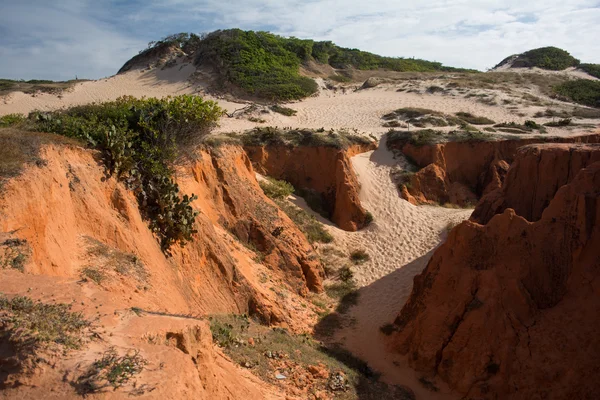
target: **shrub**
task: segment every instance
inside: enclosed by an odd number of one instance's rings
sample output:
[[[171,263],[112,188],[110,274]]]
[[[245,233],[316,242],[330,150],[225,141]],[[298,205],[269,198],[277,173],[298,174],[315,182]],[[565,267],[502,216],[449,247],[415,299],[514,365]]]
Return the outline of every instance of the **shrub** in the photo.
[[[586,79],[579,79],[577,80],[569,81],[554,87],[554,91],[558,96],[577,103],[592,107],[600,107],[600,81],[594,81]]]
[[[117,389],[130,381],[134,375],[141,373],[147,363],[145,359],[139,355],[139,351],[135,350],[130,350],[124,356],[119,356],[114,347],[112,347],[104,353],[101,359],[95,361],[88,370],[88,371],[78,378],[76,384],[79,394],[84,394],[98,392],[105,388],[109,388]]]
[[[353,263],[356,264],[361,264],[369,260],[370,260],[370,256],[368,254],[365,250],[360,249],[354,251],[350,254],[350,258]]]
[[[135,193],[143,215],[149,222],[150,229],[158,236],[162,249],[166,252],[175,243],[184,244],[195,233],[194,222],[197,212],[192,209],[191,202],[195,200],[196,196],[180,195],[178,186],[172,178],[172,164],[178,156],[180,150],[199,144],[203,138],[216,123],[222,112],[215,102],[203,100],[197,96],[185,95],[160,99],[136,99],[132,97],[122,97],[112,102],[74,107],[67,110],[47,113],[33,112],[29,117],[35,130],[55,133],[85,140],[91,145],[101,150],[108,172],[125,182]]]
[[[44,304],[40,302],[34,302],[31,298],[19,296],[9,299],[0,294],[0,337],[7,337],[10,343],[26,353],[31,353],[45,345],[60,346],[70,349],[77,349],[83,344],[86,334],[91,325],[80,313],[70,312],[71,306],[67,304]]]
[[[1,117],[0,118],[0,127],[6,127],[11,126],[18,125],[26,121],[26,116],[22,114],[8,114]]]
[[[345,266],[339,269],[338,275],[341,281],[346,282],[347,282],[353,279],[354,275],[353,271],[351,270],[349,266]]]
[[[581,69],[590,75],[596,77],[596,78],[600,78],[600,64],[591,64],[583,63],[585,64],[580,64],[579,67]]]
[[[334,75],[330,75],[328,78],[331,80],[341,83],[347,83],[352,81],[353,80],[349,77],[344,75],[336,74]]]
[[[265,181],[260,181],[259,184],[263,191],[266,196],[272,199],[285,199],[290,195],[294,193],[294,187],[289,183],[285,181],[281,180],[277,180],[273,178],[269,178]]]
[[[531,50],[519,55],[515,59],[515,56],[508,57],[495,67],[505,64],[510,59],[514,58],[512,66],[515,68],[529,68],[536,67],[549,70],[563,70],[567,68],[579,65],[580,61],[570,55],[567,51],[554,47],[545,47]]]
[[[320,242],[321,243],[330,243],[334,241],[333,237],[323,226],[317,219],[302,209],[293,205],[288,200],[279,199],[274,201],[288,216],[305,235],[307,239],[310,243]]]
[[[481,117],[475,116],[473,114],[465,112],[457,112],[456,115],[458,117],[464,121],[471,124],[476,125],[488,125],[496,123],[492,120],[485,117]]]
[[[372,213],[368,211],[367,211],[365,215],[365,226],[367,226],[371,224],[373,222],[374,218]]]
[[[296,115],[297,111],[290,108],[278,105],[274,105],[270,107],[272,111],[273,111],[286,116],[292,116]]]
[[[549,122],[543,125],[550,127],[562,127],[571,125],[572,121],[570,118],[565,118],[567,119],[561,119],[557,121]]]

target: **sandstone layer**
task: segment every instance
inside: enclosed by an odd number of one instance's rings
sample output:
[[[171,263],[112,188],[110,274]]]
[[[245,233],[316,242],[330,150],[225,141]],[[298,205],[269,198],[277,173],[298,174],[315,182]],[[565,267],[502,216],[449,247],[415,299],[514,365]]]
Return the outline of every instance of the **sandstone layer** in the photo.
[[[501,186],[509,166],[514,160],[518,148],[526,145],[549,142],[562,143],[600,143],[600,135],[596,134],[564,138],[541,138],[488,141],[468,141],[441,143],[430,145],[416,146],[409,143],[389,143],[390,147],[403,153],[421,169],[411,177],[401,192],[401,196],[413,204],[440,204],[449,203],[461,206],[469,206],[475,204],[479,198]]]
[[[297,189],[310,189],[323,197],[323,204],[332,221],[342,229],[349,231],[356,231],[367,224],[367,212],[361,205],[359,197],[359,184],[350,161],[351,156],[374,149],[378,146],[374,143],[370,145],[353,145],[346,149],[324,146],[286,146],[280,145],[258,146],[246,146],[246,151],[256,169],[259,173],[290,182]]]
[[[396,330],[389,343],[392,349],[408,356],[409,364],[426,376],[438,376],[467,398],[488,399],[564,399],[568,398],[587,399],[595,398],[600,388],[597,372],[600,367],[600,341],[596,333],[600,327],[600,251],[600,162],[595,162],[566,174],[575,178],[559,188],[537,221],[531,222],[509,209],[492,217],[485,226],[468,220],[452,230],[446,242],[437,249],[423,273],[416,277],[410,298],[395,321]],[[575,158],[587,151],[590,160],[596,154],[597,146],[537,145],[520,151],[509,175],[534,153],[543,159],[568,150]],[[505,183],[518,185],[519,179],[526,181],[531,178],[524,172]],[[521,190],[520,195],[527,196],[528,191]]]

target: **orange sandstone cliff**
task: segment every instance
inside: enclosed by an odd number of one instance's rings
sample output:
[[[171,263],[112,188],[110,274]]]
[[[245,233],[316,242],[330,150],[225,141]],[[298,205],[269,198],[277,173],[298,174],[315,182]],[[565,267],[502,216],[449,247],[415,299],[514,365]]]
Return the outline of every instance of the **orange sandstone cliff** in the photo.
[[[7,398],[64,398],[77,397],[71,385],[73,377],[110,346],[137,348],[152,365],[139,378],[153,388],[149,398],[278,398],[277,392],[230,362],[213,348],[206,314],[231,313],[253,315],[265,322],[302,332],[313,315],[301,299],[309,290],[322,291],[322,265],[304,236],[286,215],[264,195],[256,180],[249,159],[239,146],[223,146],[217,151],[204,148],[178,170],[177,179],[183,193],[199,195],[193,206],[199,211],[194,238],[182,248],[175,246],[170,257],[165,256],[141,215],[135,197],[122,184],[106,176],[94,152],[73,146],[49,145],[41,149],[41,162],[27,167],[20,176],[3,183],[0,199],[0,257],[16,250],[24,256],[23,272],[0,267],[0,293],[10,296],[25,295],[36,300],[74,304],[74,311],[80,311],[105,333],[87,347],[69,356],[41,363],[35,371],[24,371],[15,350],[0,345],[0,387]],[[112,398],[120,395],[103,394]]]
[[[446,242],[437,249],[423,273],[415,277],[413,292],[395,321],[396,331],[390,340],[390,348],[407,356],[410,365],[426,376],[438,376],[467,398],[488,399],[591,399],[596,397],[600,387],[597,371],[600,367],[600,340],[597,335],[600,325],[600,175],[600,162],[586,164],[575,162],[585,157],[590,161],[597,154],[598,146],[536,145],[519,152],[504,187],[511,184],[518,185],[520,181],[543,183],[531,175],[531,154],[539,155],[538,162],[552,158],[558,170],[548,170],[549,187],[556,186],[551,172],[560,172],[566,164],[574,168],[564,176],[574,176],[568,183],[559,187],[537,221],[531,222],[508,208],[501,214],[495,214],[485,226],[468,220],[452,230]],[[535,188],[523,189],[519,193],[527,199],[529,191],[535,192]]]
[[[518,148],[530,144],[551,142],[558,143],[600,143],[600,134],[591,134],[582,136],[566,138],[548,138],[522,139],[491,141],[468,141],[441,143],[429,145],[416,146],[410,143],[388,143],[389,147],[402,152],[421,169],[410,177],[409,184],[403,187],[401,193],[402,197],[413,204],[438,204],[450,203],[462,206],[468,206],[476,203],[479,198],[501,186],[509,166],[514,160]]]
[[[351,164],[350,158],[357,154],[376,149],[376,142],[369,145],[353,145],[346,149],[324,146],[287,146],[283,145],[251,146],[245,147],[247,153],[258,172],[279,179],[288,180],[295,188],[312,190],[323,196],[324,206],[334,222],[342,229],[349,231],[355,231],[365,226],[367,219],[367,212],[361,205],[359,198],[359,184]]]

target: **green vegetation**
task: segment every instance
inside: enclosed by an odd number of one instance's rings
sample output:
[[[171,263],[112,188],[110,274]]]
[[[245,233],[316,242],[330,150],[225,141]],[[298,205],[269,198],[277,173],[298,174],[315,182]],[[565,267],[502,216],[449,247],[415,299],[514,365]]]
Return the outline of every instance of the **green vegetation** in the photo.
[[[272,111],[273,111],[286,116],[292,116],[296,115],[297,111],[290,108],[278,105],[274,105],[270,107]]]
[[[290,195],[294,193],[294,187],[289,183],[285,181],[281,180],[277,180],[273,178],[267,178],[267,181],[260,181],[259,184],[265,195],[273,200],[278,199],[286,199]]]
[[[39,302],[34,302],[30,297],[16,296],[9,299],[0,293],[0,338],[6,340],[22,353],[26,355],[33,355],[37,350],[48,347],[52,349],[59,347],[70,349],[79,349],[84,342],[91,325],[80,313],[70,312],[71,306],[67,304],[46,304]]]
[[[485,117],[474,116],[473,114],[466,112],[457,112],[456,115],[458,117],[462,120],[468,123],[475,125],[490,125],[495,123],[494,121]]]
[[[333,242],[334,238],[323,226],[316,218],[309,214],[307,212],[285,200],[275,200],[276,204],[280,207],[305,235],[307,239],[310,243],[320,242],[321,243],[329,243]]]
[[[596,78],[600,78],[600,64],[593,64],[583,63],[579,65],[580,70],[581,69],[590,75],[596,77]]]
[[[195,234],[194,221],[197,214],[190,205],[196,196],[180,195],[178,186],[173,179],[173,165],[182,150],[197,145],[222,115],[222,111],[215,102],[203,100],[196,96],[185,95],[160,99],[136,99],[132,97],[123,97],[111,102],[81,106],[54,112],[32,112],[24,127],[31,130],[56,133],[67,137],[81,139],[101,151],[108,173],[124,181],[135,193],[143,215],[148,220],[151,230],[157,235],[163,251],[167,252],[172,245],[178,243],[182,245]]]
[[[47,80],[20,80],[0,79],[0,95],[4,95],[12,92],[19,91],[29,94],[34,94],[39,92],[55,94],[59,94],[64,90],[72,86],[76,83],[86,81],[84,80],[74,80],[58,82]]]
[[[554,47],[544,47],[542,48],[534,49],[521,54],[517,56],[512,65],[513,68],[531,68],[536,67],[549,70],[563,70],[570,67],[578,66],[580,62],[579,60],[571,56],[567,51]],[[496,67],[500,66],[504,64],[515,56],[510,56],[497,65]]]
[[[332,75],[331,75],[327,78],[336,82],[343,83],[348,83],[352,81],[353,80],[349,77],[345,75],[338,74]]]
[[[544,124],[544,126],[551,127],[563,127],[568,126],[572,124],[572,119],[568,118],[564,119],[561,119],[557,121],[555,121],[549,122]]]
[[[312,62],[329,65],[337,69],[353,68],[363,70],[385,69],[395,71],[415,71],[419,72],[448,71],[462,71],[454,68],[445,67],[440,63],[414,59],[384,57],[355,49],[341,48],[328,41],[318,42],[291,37],[287,38],[265,32],[244,31],[239,29],[218,30],[203,36],[183,33],[172,35],[157,42],[151,42],[145,52],[149,52],[160,46],[177,46],[187,53],[195,55],[197,65],[214,67],[222,86],[232,84],[240,88],[250,95],[269,100],[290,100],[304,98],[316,92],[318,88],[315,80],[299,75],[299,68],[302,63]]]
[[[135,350],[130,350],[124,356],[119,356],[115,348],[111,347],[103,355],[100,359],[95,361],[90,367],[87,372],[80,376],[75,383],[78,393],[83,395],[102,391],[103,389],[110,388],[115,390],[126,384],[136,375],[142,372],[147,362],[143,357],[139,355],[139,351]]]
[[[547,133],[546,129],[541,125],[532,120],[526,120],[524,124],[520,124],[513,122],[507,122],[494,125],[494,128],[496,128],[502,132],[518,134],[527,134],[531,133],[535,130],[539,131],[539,133]]]
[[[25,122],[26,118],[23,114],[6,114],[8,115],[1,116],[0,119],[0,127],[6,127],[15,126]]]
[[[325,131],[306,129],[282,129],[270,127],[257,127],[240,135],[231,135],[221,143],[237,143],[246,146],[265,146],[270,145],[293,146],[317,146],[334,147],[340,149],[345,149],[351,145],[358,144],[368,145],[372,143],[372,139],[358,134],[358,131],[336,130]]]
[[[350,257],[351,261],[355,264],[361,264],[365,262],[370,260],[370,256],[369,255],[366,251],[362,249],[360,249],[353,251],[350,255]]]
[[[1,243],[0,244],[0,268],[5,269],[10,268],[15,269],[21,272],[24,272],[25,262],[26,262],[30,251],[27,245],[27,241],[16,238],[8,239]]]
[[[304,383],[310,385],[307,389],[309,393],[325,392],[336,399],[347,400],[360,398],[367,400],[389,400],[394,399],[403,400],[414,399],[414,395],[401,387],[389,386],[377,381],[378,374],[370,369],[366,363],[338,346],[327,346],[313,339],[307,334],[293,334],[282,328],[262,326],[246,316],[228,315],[215,315],[210,317],[213,339],[234,362],[249,370],[264,381],[274,385],[279,385],[277,374],[283,375],[287,381]],[[303,377],[307,374],[313,377],[307,381]],[[280,386],[283,393],[288,385]]]
[[[400,149],[406,144],[410,144],[418,147],[428,145],[440,143],[453,142],[476,141],[492,141],[498,139],[499,136],[479,131],[462,131],[458,130],[446,132],[430,129],[424,129],[415,131],[392,131],[388,132],[386,142],[389,149]]]
[[[332,243],[333,237],[323,227],[323,225],[312,216],[305,211],[289,202],[286,198],[293,193],[294,189],[292,185],[285,181],[277,180],[269,177],[268,180],[259,182],[260,185],[265,195],[274,200],[281,210],[285,212],[290,218],[305,235],[307,239],[310,243],[318,242],[325,243]]]
[[[558,97],[566,100],[575,102],[587,106],[600,108],[600,81],[594,81],[586,79],[579,79],[577,80],[569,81],[561,84],[555,87],[554,90]]]

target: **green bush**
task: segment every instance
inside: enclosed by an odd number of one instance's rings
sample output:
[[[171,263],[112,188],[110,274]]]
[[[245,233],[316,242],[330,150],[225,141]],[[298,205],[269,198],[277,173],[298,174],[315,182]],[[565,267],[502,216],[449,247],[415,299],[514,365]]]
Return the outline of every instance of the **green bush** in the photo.
[[[125,182],[135,193],[143,215],[149,222],[150,229],[158,236],[163,251],[167,251],[174,243],[185,244],[195,232],[194,223],[197,213],[190,205],[196,196],[180,195],[178,186],[172,178],[173,173],[172,166],[181,149],[199,144],[203,138],[216,123],[222,112],[215,102],[203,100],[197,96],[185,95],[160,99],[136,99],[132,97],[123,97],[111,102],[74,107],[66,110],[46,113],[34,112],[29,115],[34,130],[50,132],[86,140],[91,145],[101,150],[108,172]]]
[[[596,77],[596,78],[600,78],[600,64],[590,64],[584,63],[586,64],[580,64],[579,67],[581,69],[590,75]]]
[[[18,125],[22,123],[26,120],[26,116],[22,114],[8,114],[1,117],[0,118],[0,127],[6,127],[11,126]]]
[[[176,45],[188,54],[194,53],[196,65],[213,67],[217,73],[222,87],[232,84],[244,90],[247,94],[270,100],[287,100],[300,99],[311,95],[319,89],[314,79],[299,75],[300,64],[310,61],[328,65],[338,69],[354,68],[364,70],[385,69],[397,71],[415,71],[422,72],[460,70],[455,68],[444,67],[441,63],[415,59],[384,57],[354,49],[341,48],[329,41],[319,42],[291,37],[287,38],[266,32],[244,31],[239,29],[217,30],[207,35],[199,35],[184,33],[171,35],[157,42],[151,42],[145,52],[151,52],[155,47]],[[339,81],[345,78],[331,78]]]
[[[353,80],[349,77],[344,75],[336,74],[335,75],[331,75],[327,78],[329,79],[340,83],[347,83],[352,81]]]
[[[273,111],[286,116],[292,116],[296,115],[297,111],[290,108],[278,105],[274,105],[270,107],[272,111]]]
[[[369,255],[365,250],[360,249],[354,251],[350,254],[350,258],[354,264],[361,264],[365,262],[370,260],[370,256]]]
[[[294,193],[294,187],[289,183],[285,181],[281,180],[277,180],[273,178],[269,178],[265,181],[260,181],[259,184],[263,191],[266,196],[272,199],[285,199],[290,195]]]
[[[554,47],[545,47],[531,50],[517,56],[512,65],[515,68],[529,68],[536,67],[549,70],[563,70],[567,68],[579,65],[580,61],[570,55],[567,51]],[[511,56],[504,60],[495,67],[501,66],[515,56]]]
[[[485,117],[479,117],[467,112],[457,112],[456,115],[458,117],[464,121],[471,124],[476,125],[490,125],[495,123],[494,121]]]
[[[555,93],[560,97],[581,104],[592,107],[600,107],[600,81],[594,81],[586,79],[579,79],[577,80],[569,81],[555,87],[554,88]]]

